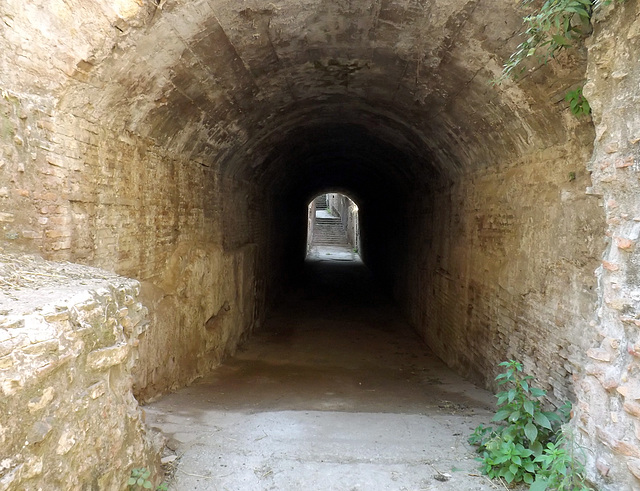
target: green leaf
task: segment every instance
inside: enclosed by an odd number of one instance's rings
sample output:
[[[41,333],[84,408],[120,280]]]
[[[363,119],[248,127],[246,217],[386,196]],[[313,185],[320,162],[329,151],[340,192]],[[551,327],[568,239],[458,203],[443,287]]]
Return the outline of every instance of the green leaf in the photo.
[[[525,425],[524,430],[526,436],[530,441],[531,442],[535,442],[537,438],[538,433],[538,429],[537,428],[533,423],[530,422]]]
[[[502,409],[496,413],[492,419],[492,421],[502,421],[506,419],[511,413],[512,412],[508,409]]]
[[[523,478],[524,482],[527,484],[532,484],[534,480],[532,475],[528,473],[524,473]]]
[[[543,413],[549,420],[550,421],[562,421],[562,419],[560,415],[554,412],[549,412],[544,412]]]
[[[546,391],[543,390],[538,388],[532,387],[530,391],[533,397],[542,397],[546,395]]]
[[[516,475],[519,469],[518,465],[514,464],[512,464],[509,466],[509,470],[512,474]]]
[[[140,478],[138,478],[136,483],[138,486],[142,486],[144,484],[144,480],[141,476]]]
[[[502,464],[510,460],[508,455],[506,455],[502,454],[497,456],[494,461],[495,464]]]
[[[534,415],[534,405],[532,401],[528,400],[524,402],[523,407],[526,412],[532,416]]]
[[[540,412],[536,412],[534,416],[534,420],[538,425],[550,430],[552,429],[551,424],[548,418],[544,414]]]
[[[541,443],[542,442],[536,441],[531,444],[530,448],[534,455],[539,456],[543,453],[543,447]]]
[[[145,489],[151,489],[152,487],[152,486],[151,482],[147,481],[145,481],[143,487]]]
[[[510,484],[514,479],[515,477],[514,473],[513,473],[509,471],[503,474],[504,479]]]
[[[131,486],[136,484],[136,478],[134,477],[130,477],[128,481],[128,485]]]
[[[571,45],[570,41],[563,36],[561,35],[553,35],[552,38],[555,43],[560,46],[566,47],[567,46],[571,46]]]
[[[530,457],[533,453],[534,452],[530,449],[524,449],[523,447],[523,449],[520,453],[521,456],[526,457]]]
[[[546,491],[548,486],[547,483],[547,479],[539,476],[537,476],[535,481],[531,486],[528,491]]]

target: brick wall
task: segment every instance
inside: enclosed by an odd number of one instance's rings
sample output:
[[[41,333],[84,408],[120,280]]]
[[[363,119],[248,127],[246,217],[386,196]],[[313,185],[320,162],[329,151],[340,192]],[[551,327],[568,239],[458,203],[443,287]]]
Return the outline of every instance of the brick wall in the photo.
[[[490,387],[499,362],[512,358],[519,360],[549,394],[549,400],[557,404],[574,398],[572,374],[580,372],[583,352],[590,342],[582,334],[593,320],[597,298],[597,283],[593,274],[602,248],[603,219],[599,199],[584,194],[591,181],[583,164],[589,155],[589,135],[586,131],[581,147],[579,141],[543,151],[520,160],[463,176],[459,182],[430,198],[420,198],[412,213],[409,260],[404,271],[409,286],[397,293],[414,323],[438,356],[469,377]]]

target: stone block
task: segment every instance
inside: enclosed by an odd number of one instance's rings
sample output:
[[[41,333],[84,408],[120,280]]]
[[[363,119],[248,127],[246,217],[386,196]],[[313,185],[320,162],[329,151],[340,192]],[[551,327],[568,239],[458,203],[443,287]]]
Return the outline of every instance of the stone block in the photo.
[[[130,351],[130,346],[127,344],[122,344],[93,351],[87,354],[87,367],[94,370],[103,370],[115,365],[120,364],[126,359]]]
[[[58,352],[59,348],[59,343],[57,339],[53,340],[49,340],[35,343],[28,346],[22,348],[22,353],[33,356],[41,356],[47,354],[54,354]]]
[[[53,428],[51,422],[47,420],[44,420],[35,422],[27,434],[27,439],[26,444],[31,444],[40,443],[49,435]]]
[[[598,361],[605,362],[610,362],[612,358],[611,353],[607,350],[603,348],[590,348],[587,352],[588,357]]]
[[[603,458],[599,457],[596,461],[596,467],[599,473],[602,477],[606,477],[610,474],[611,467]]]
[[[636,458],[631,458],[627,460],[627,466],[636,479],[640,480],[640,459]]]
[[[0,370],[5,370],[13,367],[15,363],[15,359],[14,359],[13,355],[9,354],[4,356],[0,356]]]
[[[106,389],[105,384],[103,381],[101,381],[94,384],[87,389],[88,392],[91,399],[96,399],[101,396],[105,394]]]
[[[624,385],[617,388],[617,390],[621,395],[627,399],[636,400],[640,400],[640,383],[634,379]]]
[[[55,391],[53,387],[48,387],[43,390],[42,396],[32,399],[28,402],[28,406],[29,412],[34,413],[39,411],[43,409],[49,405],[52,401],[55,395]]]
[[[623,408],[625,411],[633,416],[640,418],[640,404],[630,401],[625,401],[623,404]]]
[[[615,237],[615,241],[618,248],[627,251],[633,248],[634,242],[627,238],[621,237]]]
[[[48,322],[57,322],[69,320],[70,316],[69,310],[66,310],[66,309],[61,311],[47,314],[44,315],[44,319]]]
[[[66,455],[76,443],[76,438],[72,431],[64,430],[60,436],[58,442],[56,449],[56,455]]]
[[[43,377],[63,366],[74,358],[76,354],[74,353],[69,353],[58,357],[54,356],[50,359],[49,359],[35,370],[34,375],[38,377]]]
[[[24,328],[25,324],[24,318],[16,316],[7,316],[0,319],[0,326],[4,329],[17,329]]]

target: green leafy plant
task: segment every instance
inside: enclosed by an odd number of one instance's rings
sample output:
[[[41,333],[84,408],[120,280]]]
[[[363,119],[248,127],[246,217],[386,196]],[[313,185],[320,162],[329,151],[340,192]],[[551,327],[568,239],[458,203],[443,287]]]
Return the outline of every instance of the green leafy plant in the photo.
[[[506,370],[497,376],[496,381],[505,388],[496,395],[498,410],[492,420],[500,424],[496,428],[479,425],[469,439],[470,443],[478,446],[482,472],[491,478],[502,478],[508,483],[524,482],[532,486],[537,486],[536,490],[553,489],[556,484],[566,478],[573,484],[583,482],[579,464],[567,449],[566,442],[562,435],[562,424],[568,420],[571,406],[567,403],[556,411],[543,411],[541,399],[547,394],[544,390],[531,386],[532,376],[524,375],[522,366],[518,361],[510,360],[499,364]]]
[[[130,477],[127,483],[129,489],[134,490],[153,489],[153,485],[150,479],[151,475],[151,471],[145,468],[133,468]],[[157,488],[156,486],[156,491],[167,491],[169,485],[165,482],[162,482]]]
[[[536,456],[536,462],[540,463],[542,472],[538,474],[534,483],[530,488],[530,491],[544,491],[548,490],[569,491],[588,491],[589,489],[585,484],[584,466],[581,460],[573,454],[575,446],[570,443],[564,434],[559,437],[555,443],[551,442],[547,443],[542,455]]]
[[[148,479],[151,473],[148,469],[144,468],[134,468],[131,472],[131,476],[128,481],[128,486],[132,489],[152,489],[152,483]]]
[[[532,58],[540,65],[545,64],[561,50],[575,45],[590,32],[590,24],[593,13],[603,6],[610,4],[613,0],[546,0],[539,9],[524,17],[523,21],[526,27],[523,33],[525,40],[520,44],[504,64],[502,74],[495,82],[500,83],[508,78],[516,79],[526,71],[525,61]],[[531,4],[535,0],[522,0],[523,5]]]
[[[586,115],[590,114],[591,110],[590,106],[587,100],[584,96],[582,92],[582,87],[577,88],[577,89],[570,91],[566,94],[565,99],[569,104],[571,111],[574,115],[578,117],[582,115]]]

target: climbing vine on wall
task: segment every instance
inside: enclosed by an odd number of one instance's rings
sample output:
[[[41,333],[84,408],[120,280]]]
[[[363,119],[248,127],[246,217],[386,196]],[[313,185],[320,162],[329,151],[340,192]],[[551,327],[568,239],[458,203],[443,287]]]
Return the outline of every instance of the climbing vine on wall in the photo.
[[[516,79],[522,75],[527,69],[525,62],[531,58],[539,65],[546,63],[561,50],[576,45],[591,32],[591,20],[593,13],[603,6],[610,4],[613,0],[546,0],[539,9],[523,18],[525,29],[523,33],[525,39],[516,49],[505,63],[501,75],[495,82],[499,83],[508,78]],[[523,5],[533,4],[536,0],[522,0]],[[616,0],[620,2],[625,0]]]

